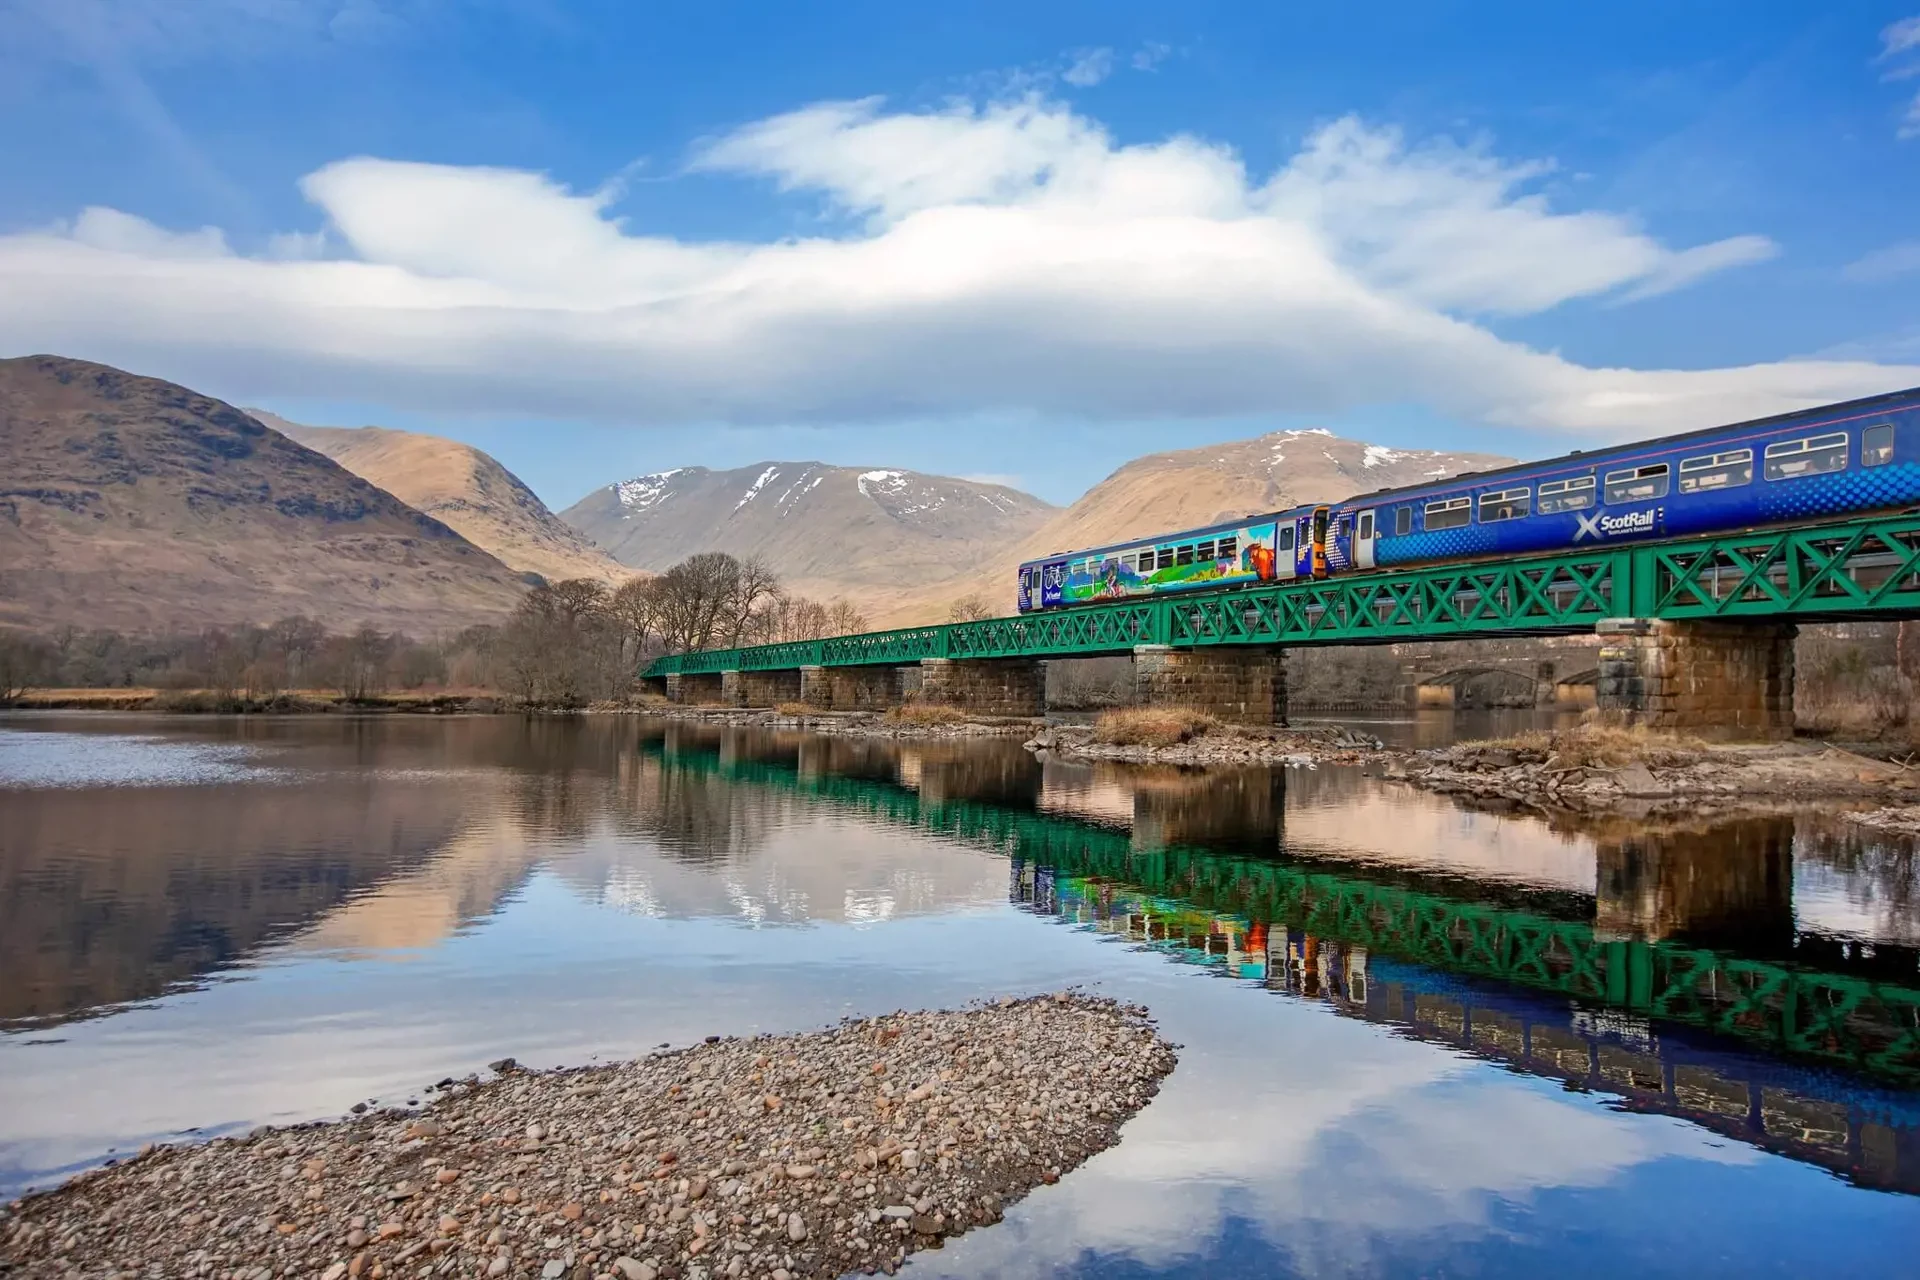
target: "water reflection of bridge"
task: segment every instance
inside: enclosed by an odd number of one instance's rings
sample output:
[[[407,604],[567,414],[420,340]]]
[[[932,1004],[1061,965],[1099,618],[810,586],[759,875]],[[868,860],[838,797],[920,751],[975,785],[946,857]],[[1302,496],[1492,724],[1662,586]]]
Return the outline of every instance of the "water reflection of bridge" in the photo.
[[[872,756],[864,778],[796,768],[775,748],[729,732],[727,742],[686,733],[655,745],[668,769],[721,772],[739,782],[795,789],[891,824],[917,827],[1005,852],[1020,866],[1085,886],[1086,901],[1151,898],[1163,907],[1144,919],[1140,941],[1207,939],[1199,951],[1270,983],[1290,971],[1248,938],[1293,939],[1312,955],[1298,982],[1342,991],[1345,1010],[1577,1085],[1616,1093],[1629,1105],[1667,1112],[1881,1185],[1920,1191],[1916,1104],[1897,1090],[1920,1084],[1920,990],[1910,949],[1864,947],[1793,931],[1790,819],[1762,819],[1716,835],[1716,829],[1610,833],[1601,839],[1597,895],[1482,884],[1457,876],[1287,857],[1280,849],[1284,776],[1260,771],[1153,778],[1135,792],[1132,831],[1019,806],[1018,762],[985,771],[992,803],[971,798],[962,756],[897,754],[894,776],[917,780],[925,792],[880,777]],[[1169,843],[1185,814],[1216,823],[1242,852]],[[1182,932],[1165,923],[1185,912],[1201,923]],[[1363,957],[1358,988],[1351,983],[1350,958]],[[1034,765],[1026,797],[1038,798],[1038,766]],[[1803,963],[1810,954],[1833,963],[1822,971]],[[1732,1051],[1738,1042],[1767,1056]],[[1342,959],[1323,973],[1321,957]],[[1255,821],[1233,828],[1234,813]]]
[[[1028,909],[1295,997],[1326,1002],[1335,1011],[1580,1089],[1613,1095],[1630,1109],[1677,1116],[1734,1139],[1833,1170],[1865,1185],[1920,1193],[1920,1096],[1761,1058],[1658,1027],[1646,1018],[1463,981],[1445,972],[1386,959],[1339,940],[1208,913],[1107,880],[1059,875],[1054,867],[1015,860],[1010,896]]]

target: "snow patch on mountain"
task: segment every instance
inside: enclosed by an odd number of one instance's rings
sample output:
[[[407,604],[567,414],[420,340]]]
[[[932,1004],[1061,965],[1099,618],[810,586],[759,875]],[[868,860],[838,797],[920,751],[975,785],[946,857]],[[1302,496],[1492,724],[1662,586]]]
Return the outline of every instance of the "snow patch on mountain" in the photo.
[[[748,503],[752,501],[770,481],[778,475],[778,466],[769,466],[763,471],[734,506],[734,511],[737,512]]]
[[[671,496],[670,482],[673,477],[683,473],[686,468],[678,468],[638,477],[616,484],[614,489],[620,505],[625,509],[628,517],[651,507]]]

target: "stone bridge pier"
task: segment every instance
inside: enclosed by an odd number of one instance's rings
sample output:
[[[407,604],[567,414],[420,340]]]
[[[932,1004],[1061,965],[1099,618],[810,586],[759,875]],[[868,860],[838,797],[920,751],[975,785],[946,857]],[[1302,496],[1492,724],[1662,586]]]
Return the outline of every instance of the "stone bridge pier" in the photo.
[[[1784,623],[1615,619],[1601,622],[1596,704],[1604,720],[1621,725],[1646,727],[1722,739],[1767,740],[1791,738],[1794,727],[1794,625]]]
[[[1144,706],[1181,706],[1203,711],[1231,724],[1287,725],[1287,686],[1284,648],[1271,647],[1216,647],[1184,649],[1158,645],[1134,647],[1135,702]]]
[[[798,699],[816,709],[843,711],[883,709],[899,705],[903,697],[900,668],[888,665],[844,667],[804,666],[798,672]]]
[[[1046,712],[1044,663],[1036,659],[952,659],[930,658],[921,660],[921,698],[927,702],[944,704],[981,715],[1005,717],[1038,717]]]
[[[797,669],[781,670],[730,670],[721,672],[720,700],[724,705],[742,708],[769,708],[801,700],[801,675]]]
[[[670,702],[688,705],[719,704],[723,699],[723,676],[719,673],[675,673],[665,676],[666,696]]]

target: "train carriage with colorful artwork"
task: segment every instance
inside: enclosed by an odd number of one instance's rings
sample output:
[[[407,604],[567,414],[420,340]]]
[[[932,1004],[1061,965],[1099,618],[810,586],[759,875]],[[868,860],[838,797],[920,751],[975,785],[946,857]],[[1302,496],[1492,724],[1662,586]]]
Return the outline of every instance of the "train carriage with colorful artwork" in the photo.
[[[1920,507],[1920,393],[1916,389],[1717,428],[1436,480],[1425,484],[1025,562],[1020,569],[1018,601],[1022,612],[1203,588],[1234,588],[1258,583],[1698,535]]]

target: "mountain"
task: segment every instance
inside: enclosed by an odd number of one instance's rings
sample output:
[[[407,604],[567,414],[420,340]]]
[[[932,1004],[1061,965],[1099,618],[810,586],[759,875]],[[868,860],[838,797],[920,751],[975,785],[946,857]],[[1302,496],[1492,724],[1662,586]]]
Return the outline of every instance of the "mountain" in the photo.
[[[499,618],[513,608],[527,585],[512,570],[441,523],[231,406],[178,385],[83,361],[43,355],[0,360],[0,622],[43,630],[65,624],[139,630],[257,622],[303,612],[339,630],[368,623],[418,634]]]
[[[514,569],[538,574],[550,581],[588,577],[616,584],[634,574],[552,513],[528,487],[490,455],[470,446],[435,436],[377,427],[345,428],[305,426],[258,409],[246,409],[253,417],[301,444],[327,455],[346,469],[441,522]]]
[[[995,546],[976,571],[946,583],[927,585],[902,596],[873,619],[877,626],[911,625],[943,619],[952,601],[969,594],[979,594],[996,613],[1012,613],[1018,563],[1038,556],[1196,526],[1310,502],[1334,502],[1357,493],[1424,482],[1432,478],[1505,465],[1512,460],[1491,455],[1423,450],[1398,450],[1337,437],[1322,429],[1286,430],[1243,441],[1147,455],[1127,463],[1019,542]]]
[[[814,596],[844,595],[871,608],[889,601],[904,584],[951,579],[975,563],[1025,539],[1059,510],[1028,494],[1007,487],[897,469],[863,469],[808,462],[767,462],[721,472],[695,466],[643,476],[597,490],[560,515],[628,566],[659,571],[698,551],[720,551],[761,558],[794,589]]]

